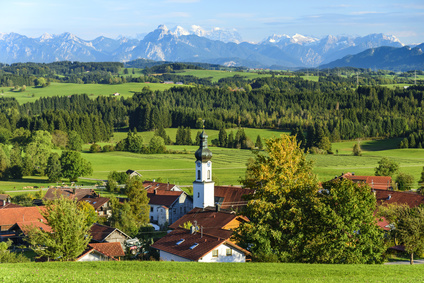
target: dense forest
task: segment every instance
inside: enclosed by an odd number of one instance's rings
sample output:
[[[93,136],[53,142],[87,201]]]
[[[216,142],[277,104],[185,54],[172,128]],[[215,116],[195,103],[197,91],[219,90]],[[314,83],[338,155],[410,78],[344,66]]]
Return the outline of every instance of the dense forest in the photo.
[[[34,102],[20,105],[12,98],[0,98],[0,127],[3,135],[13,136],[15,130],[21,128],[31,131],[43,130],[51,132],[58,130],[66,132],[76,131],[85,142],[107,141],[111,136],[114,129],[127,127],[139,131],[145,131],[171,127],[187,127],[200,129],[204,119],[206,128],[216,129],[242,127],[288,129],[297,134],[304,146],[327,149],[328,141],[334,141],[370,137],[406,137],[401,147],[421,147],[423,142],[424,118],[424,87],[419,85],[406,88],[390,88],[374,85],[364,86],[374,78],[364,76],[359,80],[357,76],[337,75],[342,72],[349,73],[349,68],[321,74],[318,82],[306,80],[300,77],[303,71],[294,74],[290,77],[282,76],[277,72],[268,77],[249,80],[240,73],[230,78],[222,79],[212,84],[209,80],[169,73],[161,75],[167,80],[179,80],[192,83],[191,87],[176,87],[163,91],[154,91],[146,88],[129,98],[119,98],[102,96],[92,100],[86,95],[74,95],[70,97],[59,97],[42,98]],[[83,74],[97,73],[102,81],[109,76],[113,79],[120,76],[113,76],[122,66],[118,63],[82,63],[59,62],[50,64],[14,64],[2,67],[3,74],[0,79],[4,79],[5,74],[24,78],[35,75],[42,68],[65,77],[74,71]],[[175,63],[158,69],[167,67],[180,68]],[[153,76],[144,75],[148,80]],[[107,72],[104,78],[101,72]],[[21,73],[25,68],[26,74]],[[410,75],[404,79],[411,79]]]

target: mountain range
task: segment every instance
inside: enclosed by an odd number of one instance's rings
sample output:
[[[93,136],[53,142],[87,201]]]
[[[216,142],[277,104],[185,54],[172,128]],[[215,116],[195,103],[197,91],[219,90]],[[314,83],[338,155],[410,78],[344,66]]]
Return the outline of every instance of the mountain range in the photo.
[[[172,29],[162,25],[146,35],[139,35],[135,38],[121,37],[114,39],[101,36],[93,40],[84,40],[68,32],[58,35],[45,34],[37,38],[33,38],[14,33],[0,33],[0,63],[30,62],[77,61],[91,62],[112,61],[126,62],[140,58],[144,58],[159,61],[197,62],[219,64],[229,66],[242,66],[258,68],[283,68],[312,67],[330,63],[336,60],[368,50],[384,46],[399,48],[405,47],[396,37],[382,34],[372,34],[365,36],[335,36],[329,35],[321,39],[296,34],[292,36],[275,34],[258,43],[244,42],[236,30],[228,30],[217,28],[210,30],[206,30],[194,25],[188,30],[178,26]]]

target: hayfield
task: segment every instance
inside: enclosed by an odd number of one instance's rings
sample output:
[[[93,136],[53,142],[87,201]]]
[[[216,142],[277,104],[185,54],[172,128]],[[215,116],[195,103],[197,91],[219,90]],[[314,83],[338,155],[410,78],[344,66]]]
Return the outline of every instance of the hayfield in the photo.
[[[171,262],[146,262],[123,261],[121,262],[56,262],[13,264],[0,264],[0,282],[7,282],[134,282],[420,282],[423,277],[424,265],[339,265],[262,263],[193,263]]]
[[[194,76],[200,78],[212,78],[212,82],[218,82],[219,79],[232,77],[236,75],[237,75],[251,79],[263,77],[269,77],[272,75],[268,74],[259,74],[256,72],[238,72],[230,71],[208,70],[194,70],[190,69],[188,70],[184,70],[184,72],[180,72],[175,74],[178,75],[189,75]]]

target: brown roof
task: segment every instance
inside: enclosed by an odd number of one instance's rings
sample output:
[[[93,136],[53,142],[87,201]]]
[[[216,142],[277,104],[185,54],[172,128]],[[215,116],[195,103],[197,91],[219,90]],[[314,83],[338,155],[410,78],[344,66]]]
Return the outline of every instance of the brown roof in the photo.
[[[368,184],[371,188],[376,189],[385,189],[387,190],[392,188],[392,178],[389,176],[363,176],[355,175],[349,172],[344,174],[337,178],[345,178],[351,180],[356,183],[364,183]]]
[[[11,208],[24,207],[22,206],[17,204],[11,203],[6,203],[4,206],[4,202],[0,200],[0,209],[6,209]]]
[[[1,209],[0,212],[0,226],[7,225],[12,225],[19,222],[36,222],[40,220],[41,218],[46,223],[46,219],[42,216],[40,212],[43,208],[35,207],[14,207],[16,208]]]
[[[91,189],[75,189],[75,194],[74,192],[74,188],[49,188],[44,197],[43,200],[52,200],[56,199],[60,196],[64,196],[65,198],[69,198],[74,199],[75,197],[78,201],[80,200],[88,195],[93,195],[94,191]]]
[[[88,254],[97,252],[98,253],[102,254],[107,257],[108,257],[108,259],[117,261],[117,259],[116,259],[112,256],[105,254],[101,251],[99,251],[96,249],[90,246],[87,246],[87,247],[80,256],[76,258],[76,262],[77,261],[83,257]]]
[[[148,191],[147,195],[149,199],[149,204],[160,205],[164,206],[169,208],[175,201],[179,199],[180,195],[184,193],[183,191],[177,191],[159,190],[155,190],[157,191],[151,193],[149,192]]]
[[[130,238],[130,237],[121,231],[119,229],[96,223],[94,223],[90,229],[90,232],[92,236],[92,240],[93,240],[97,242],[102,242],[112,233],[116,230],[128,238]]]
[[[203,233],[203,235],[199,232],[192,234],[188,230],[184,229],[176,229],[164,237],[155,242],[151,247],[157,249],[191,260],[196,261],[198,260],[217,247],[223,243],[224,243],[228,240],[226,238],[222,238],[216,237]],[[176,243],[182,240],[184,240],[181,244],[177,245]],[[195,248],[190,248],[197,244],[198,244]]]
[[[155,191],[153,190],[162,191],[182,191],[174,184],[166,183],[162,183],[150,181],[144,181],[143,184],[144,188],[146,189],[148,193],[152,193]]]
[[[232,231],[228,229],[225,229],[225,226],[229,224],[233,221],[239,218],[236,214],[232,213],[226,211],[204,210],[200,208],[194,208],[189,212],[185,215],[180,218],[175,222],[168,227],[172,229],[176,229],[183,226],[188,220],[193,225],[197,224],[199,228],[203,227],[203,232],[217,237],[229,238],[232,234]]]
[[[413,207],[420,206],[418,205],[424,204],[424,196],[413,192],[392,191],[388,190],[374,189],[376,190],[373,190],[375,194],[377,202],[377,205],[398,204],[405,204],[412,208]]]
[[[6,200],[11,197],[9,196],[11,195],[6,194],[0,194],[0,200]]]
[[[244,188],[236,186],[215,186],[214,188],[215,202],[221,204],[221,209],[238,208],[247,204],[247,201],[243,199],[243,196],[253,194],[254,190]]]
[[[93,197],[89,196],[89,197],[86,196],[79,200],[81,201],[85,201],[89,203],[89,204],[93,206],[96,211],[102,206],[110,200],[109,198],[103,197]]]
[[[120,257],[125,256],[125,254],[121,245],[120,242],[112,242],[108,243],[90,243],[89,246],[95,249],[100,252],[109,256],[116,257]]]

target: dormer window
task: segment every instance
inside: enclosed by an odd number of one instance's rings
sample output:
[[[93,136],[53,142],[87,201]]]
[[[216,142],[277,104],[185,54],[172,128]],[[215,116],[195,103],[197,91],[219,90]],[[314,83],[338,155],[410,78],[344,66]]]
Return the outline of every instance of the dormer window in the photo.
[[[178,245],[179,245],[185,241],[186,240],[182,239],[180,240],[175,244]]]
[[[199,245],[198,243],[194,243],[190,248],[192,250]]]

